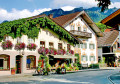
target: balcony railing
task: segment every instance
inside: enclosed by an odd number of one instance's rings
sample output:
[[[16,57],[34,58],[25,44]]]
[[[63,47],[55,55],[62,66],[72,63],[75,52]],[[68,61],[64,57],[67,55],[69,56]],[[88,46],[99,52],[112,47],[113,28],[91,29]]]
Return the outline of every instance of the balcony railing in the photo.
[[[92,33],[85,32],[74,30],[69,31],[75,36],[80,37],[91,38],[92,37]]]

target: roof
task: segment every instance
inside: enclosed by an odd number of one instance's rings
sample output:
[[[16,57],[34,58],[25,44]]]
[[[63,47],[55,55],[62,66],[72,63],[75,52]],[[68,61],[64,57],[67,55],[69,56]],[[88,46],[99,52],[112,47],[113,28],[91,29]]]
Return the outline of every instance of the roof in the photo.
[[[80,16],[84,19],[84,21],[90,26],[88,27],[92,27],[91,28],[96,34],[96,35],[100,37],[101,36],[103,36],[103,33],[101,31],[92,20],[85,11],[80,11],[82,12],[78,12],[66,15],[61,16],[54,18],[53,19],[53,20],[63,27],[65,27],[65,25],[67,25],[71,22],[73,21]]]
[[[104,37],[99,37],[98,40],[98,47],[108,46],[112,46],[112,45],[115,41],[119,34],[120,33],[116,30],[112,30],[114,31],[104,32]]]
[[[80,12],[75,12],[77,13],[74,13],[66,15],[61,16],[54,18],[52,19],[60,25],[63,26],[68,22],[75,18]]]
[[[64,28],[60,25],[57,23],[52,19],[45,14],[41,14],[43,15],[37,15],[30,18],[28,19],[33,19],[42,17],[46,17],[53,21],[54,22],[59,26],[65,30],[67,32],[80,43],[82,43],[82,41],[76,37],[71,33]]]
[[[108,25],[106,26],[111,26],[112,27],[119,23],[120,23],[120,14],[120,9],[119,9],[107,17],[102,20],[101,23]],[[113,23],[115,21],[116,21],[119,20],[118,22],[116,22],[113,24],[110,23],[112,22]]]

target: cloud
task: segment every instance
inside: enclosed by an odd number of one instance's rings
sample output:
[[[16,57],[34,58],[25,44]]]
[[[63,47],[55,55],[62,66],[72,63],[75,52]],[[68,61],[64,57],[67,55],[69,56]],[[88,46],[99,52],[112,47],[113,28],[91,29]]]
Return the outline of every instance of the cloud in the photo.
[[[111,3],[112,4],[108,7],[111,8],[115,8],[113,7],[120,8],[120,2],[115,2]]]
[[[74,9],[76,7],[70,6],[65,6],[60,8],[63,9],[65,11],[69,11]]]
[[[56,7],[54,8],[59,7],[67,6],[80,7],[88,8],[92,7],[96,7],[98,2],[94,0],[88,0],[90,1],[86,0],[53,0],[52,4],[51,2],[51,7]]]
[[[51,8],[37,9],[36,9],[32,12],[27,9],[22,10],[18,10],[14,8],[13,8],[11,12],[8,12],[7,10],[0,8],[0,22],[5,21],[3,20],[8,20],[9,21],[21,18],[24,18],[37,15],[45,11],[47,11],[51,10]]]

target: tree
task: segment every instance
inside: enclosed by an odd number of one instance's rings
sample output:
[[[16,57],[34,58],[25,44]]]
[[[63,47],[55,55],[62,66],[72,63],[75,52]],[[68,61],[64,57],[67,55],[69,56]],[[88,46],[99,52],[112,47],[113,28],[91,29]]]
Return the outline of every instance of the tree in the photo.
[[[98,1],[98,6],[101,7],[102,7],[101,9],[102,13],[105,9],[109,8],[108,7],[111,3],[111,1],[109,0],[96,0],[94,1]]]

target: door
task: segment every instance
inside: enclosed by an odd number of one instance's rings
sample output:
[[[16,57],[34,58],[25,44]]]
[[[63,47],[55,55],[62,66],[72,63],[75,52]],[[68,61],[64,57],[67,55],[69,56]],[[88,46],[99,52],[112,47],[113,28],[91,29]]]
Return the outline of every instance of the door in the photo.
[[[22,56],[18,56],[20,55],[16,56],[16,74],[20,74],[21,72],[21,60]]]

